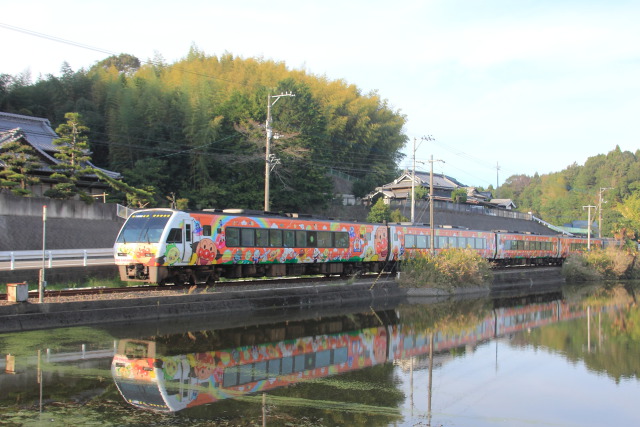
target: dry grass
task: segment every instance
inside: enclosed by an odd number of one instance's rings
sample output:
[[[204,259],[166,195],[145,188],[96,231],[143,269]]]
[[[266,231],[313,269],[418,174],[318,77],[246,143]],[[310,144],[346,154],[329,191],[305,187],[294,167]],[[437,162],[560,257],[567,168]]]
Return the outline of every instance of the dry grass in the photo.
[[[489,262],[472,250],[456,248],[450,248],[442,251],[435,256],[419,257],[404,261],[402,265],[402,272],[400,276],[400,285],[404,287],[428,287],[444,289],[451,289],[461,287],[485,286],[491,281],[492,275]]]
[[[581,282],[599,280],[609,280],[636,279],[640,278],[640,266],[637,260],[638,253],[634,251],[629,251],[623,248],[609,247],[603,250],[597,249],[577,255],[571,255],[563,265],[562,273],[566,280],[572,282]]]

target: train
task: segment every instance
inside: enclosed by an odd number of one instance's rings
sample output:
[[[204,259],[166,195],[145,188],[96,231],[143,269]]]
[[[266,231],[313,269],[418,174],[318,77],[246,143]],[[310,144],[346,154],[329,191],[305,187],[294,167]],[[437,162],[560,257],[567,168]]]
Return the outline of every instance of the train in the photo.
[[[606,239],[524,233],[502,230],[485,231],[449,226],[430,227],[426,225],[399,223],[374,223],[325,219],[299,214],[282,214],[236,209],[208,209],[196,211],[160,208],[139,210],[131,214],[120,230],[114,245],[114,261],[118,267],[121,280],[161,284],[214,284],[222,278],[275,277],[306,275],[349,275],[361,273],[395,271],[402,261],[439,252],[448,248],[469,248],[497,266],[532,265],[561,265],[569,255],[585,251],[588,247],[601,248],[607,244]]]

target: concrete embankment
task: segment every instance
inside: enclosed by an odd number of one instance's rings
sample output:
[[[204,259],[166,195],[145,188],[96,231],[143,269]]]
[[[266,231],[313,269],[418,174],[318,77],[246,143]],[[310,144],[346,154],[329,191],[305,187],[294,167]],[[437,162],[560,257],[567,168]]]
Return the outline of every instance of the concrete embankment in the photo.
[[[169,296],[151,296],[132,299],[112,299],[65,302],[46,302],[42,304],[29,302],[0,306],[0,332],[20,331],[96,324],[108,322],[131,322],[204,315],[210,313],[218,315],[226,313],[244,313],[248,316],[257,313],[273,310],[328,307],[333,308],[364,303],[370,306],[389,303],[398,304],[403,298],[403,292],[393,281],[377,283],[372,287],[373,281],[342,285],[328,284],[307,285],[275,289],[271,288],[247,289],[240,291],[207,292],[176,294]]]
[[[125,299],[121,298],[66,302],[47,301],[41,305],[33,301],[0,306],[0,332],[7,332],[108,323],[149,321],[174,318],[211,315],[220,316],[243,313],[247,316],[257,316],[277,310],[316,309],[333,309],[355,305],[392,307],[402,302],[410,302],[415,298],[422,299],[465,298],[496,295],[501,292],[512,290],[534,292],[550,285],[557,287],[562,284],[560,268],[515,269],[496,272],[494,283],[488,288],[464,288],[451,292],[426,288],[416,289],[401,289],[393,278],[377,281],[369,279],[353,283],[333,284],[308,284],[276,288],[265,286],[256,287],[248,285],[238,292],[228,290],[213,292],[201,289],[196,293],[188,293]]]

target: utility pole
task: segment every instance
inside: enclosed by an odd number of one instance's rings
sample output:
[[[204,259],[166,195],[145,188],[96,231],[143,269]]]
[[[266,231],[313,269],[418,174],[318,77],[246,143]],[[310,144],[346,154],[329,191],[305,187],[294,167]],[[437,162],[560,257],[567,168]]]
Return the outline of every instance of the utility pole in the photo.
[[[588,235],[587,250],[590,251],[591,230],[591,211],[592,207],[594,210],[596,207],[597,206],[593,206],[589,205],[590,206],[583,206],[583,211],[585,208],[588,209]]]
[[[607,202],[603,200],[603,193],[605,190],[614,189],[611,187],[607,187],[609,188],[600,188],[599,191],[598,216],[599,214],[598,221],[598,237],[601,238],[602,236],[602,204]]]
[[[500,163],[496,162],[496,197],[495,197],[497,200],[498,196],[499,176],[499,171],[500,169],[499,164]]]
[[[431,154],[430,165],[430,192],[429,196],[430,204],[430,221],[429,225],[430,229],[430,244],[431,254],[435,256],[435,237],[434,214],[434,201],[433,168],[433,162],[440,162],[444,163],[444,160],[434,160]]]
[[[416,139],[414,136],[413,143],[413,164],[412,175],[411,198],[411,223],[414,224],[415,222],[415,180],[416,158]]]
[[[295,97],[295,93],[287,92],[276,95],[268,95],[268,104],[266,124],[266,139],[265,162],[265,183],[264,206],[264,211],[270,211],[270,205],[269,199],[270,195],[270,172],[272,168],[272,163],[276,162],[275,156],[272,156],[270,152],[270,143],[272,135],[271,122],[271,107],[282,97]],[[276,99],[272,103],[272,98]]]
[[[411,200],[411,223],[414,224],[415,222],[415,181],[416,159],[416,149],[417,151],[416,143],[416,139],[414,136],[413,145],[413,162],[412,177]],[[432,141],[435,139],[430,135],[428,136],[423,136],[421,139],[421,143],[424,141]]]
[[[45,272],[46,244],[46,226],[47,210],[47,206],[43,204],[42,225],[42,267],[40,271],[40,278],[38,288],[38,302],[43,304],[44,300],[44,290],[46,286]]]

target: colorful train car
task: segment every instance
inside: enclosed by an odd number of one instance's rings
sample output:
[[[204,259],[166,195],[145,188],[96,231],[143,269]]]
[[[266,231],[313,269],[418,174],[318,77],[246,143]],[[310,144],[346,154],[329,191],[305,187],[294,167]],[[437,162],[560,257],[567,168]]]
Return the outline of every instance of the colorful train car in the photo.
[[[494,233],[486,231],[470,230],[463,228],[436,228],[433,233],[433,241],[434,250],[431,249],[431,228],[427,226],[403,225],[389,225],[389,231],[391,252],[393,256],[392,260],[412,259],[416,257],[429,255],[433,252],[437,253],[449,248],[462,248],[476,250],[483,258],[491,258],[495,252],[495,240]]]
[[[136,212],[130,216],[118,235],[114,248],[115,262],[119,267],[121,279],[127,281],[198,283],[202,282],[213,283],[221,277],[274,277],[310,274],[350,274],[356,271],[376,272],[382,269],[387,260],[389,249],[387,225],[314,219],[294,216],[267,215],[244,211],[221,211],[191,212],[163,209],[151,209]]]

